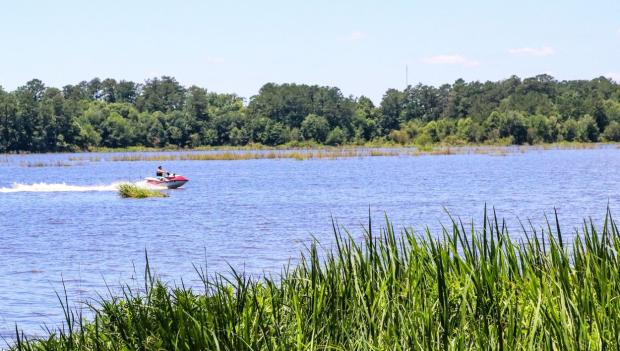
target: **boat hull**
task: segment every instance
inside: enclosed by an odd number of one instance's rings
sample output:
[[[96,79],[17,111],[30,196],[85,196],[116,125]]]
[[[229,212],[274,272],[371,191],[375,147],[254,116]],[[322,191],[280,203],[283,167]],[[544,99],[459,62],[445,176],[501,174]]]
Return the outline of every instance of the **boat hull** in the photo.
[[[161,187],[164,187],[168,189],[174,189],[178,188],[182,186],[190,180],[182,176],[175,176],[173,177],[151,178],[146,178],[146,182],[149,184]]]

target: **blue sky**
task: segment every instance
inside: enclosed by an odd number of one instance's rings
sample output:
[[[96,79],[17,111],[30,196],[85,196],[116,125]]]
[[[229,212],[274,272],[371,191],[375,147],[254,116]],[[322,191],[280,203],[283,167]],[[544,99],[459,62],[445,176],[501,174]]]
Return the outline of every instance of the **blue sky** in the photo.
[[[405,84],[405,65],[409,71],[409,82],[438,85],[462,78],[466,80],[498,80],[514,74],[524,77],[546,72],[559,79],[588,79],[603,75],[620,80],[620,0],[560,0],[378,1],[301,1],[295,0],[231,1],[155,0],[145,1],[24,0],[4,2],[0,7],[0,85],[11,91],[35,76],[49,85],[59,87],[95,77],[125,79],[141,82],[147,78],[163,75],[175,76],[183,85],[197,84],[215,92],[233,92],[249,98],[266,82],[291,82],[339,86],[345,95],[367,95],[377,102],[388,88],[403,88]]]

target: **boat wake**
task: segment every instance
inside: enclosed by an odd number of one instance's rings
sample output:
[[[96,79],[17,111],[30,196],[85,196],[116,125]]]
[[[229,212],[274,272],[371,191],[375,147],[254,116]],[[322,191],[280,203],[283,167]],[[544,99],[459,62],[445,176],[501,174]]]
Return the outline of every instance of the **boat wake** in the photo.
[[[149,184],[145,181],[139,181],[137,182],[116,182],[106,185],[71,185],[64,183],[37,183],[29,184],[15,183],[10,187],[0,187],[0,193],[36,192],[103,192],[118,191],[118,188],[121,184],[130,183],[143,188],[160,189],[160,187],[154,186]]]

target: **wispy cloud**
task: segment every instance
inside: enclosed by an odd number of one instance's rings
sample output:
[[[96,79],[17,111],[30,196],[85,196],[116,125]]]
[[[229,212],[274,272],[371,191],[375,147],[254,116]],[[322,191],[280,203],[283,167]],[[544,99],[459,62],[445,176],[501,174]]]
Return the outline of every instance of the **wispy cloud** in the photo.
[[[527,47],[519,48],[513,48],[508,50],[509,53],[515,55],[532,56],[536,56],[540,57],[549,56],[555,54],[555,50],[549,46],[545,46],[538,48]]]
[[[424,58],[420,61],[427,64],[446,65],[459,65],[467,67],[472,67],[480,65],[478,60],[471,59],[459,54],[450,54],[446,55],[438,55],[430,57]]]
[[[358,31],[354,31],[344,36],[337,38],[341,41],[352,42],[357,42],[362,40],[366,38],[367,37],[365,33]]]

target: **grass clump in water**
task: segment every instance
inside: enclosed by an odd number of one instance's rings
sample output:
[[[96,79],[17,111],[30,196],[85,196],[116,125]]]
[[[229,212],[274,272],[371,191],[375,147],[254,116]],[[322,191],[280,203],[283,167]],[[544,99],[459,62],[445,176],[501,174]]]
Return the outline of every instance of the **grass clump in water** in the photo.
[[[503,221],[485,215],[481,228],[467,227],[456,219],[438,235],[427,230],[422,236],[406,228],[398,234],[390,223],[378,233],[369,225],[361,243],[334,227],[335,237],[333,249],[321,253],[316,243],[303,253],[297,266],[283,269],[279,277],[258,280],[233,271],[228,275],[210,276],[199,270],[204,292],[195,291],[184,285],[172,288],[152,277],[147,262],[145,285],[142,289],[126,288],[122,297],[111,297],[92,307],[93,321],[87,322],[65,307],[66,324],[46,337],[31,342],[18,333],[12,350],[581,350],[617,350],[620,346],[620,233],[608,213],[601,230],[597,230],[592,222],[586,223],[570,244],[564,240],[559,226],[550,225],[541,232],[530,228],[517,243],[512,239]]]
[[[138,198],[161,197],[168,197],[168,195],[162,192],[157,190],[149,189],[137,186],[138,185],[127,183],[122,184],[118,188],[119,195],[123,198]]]

